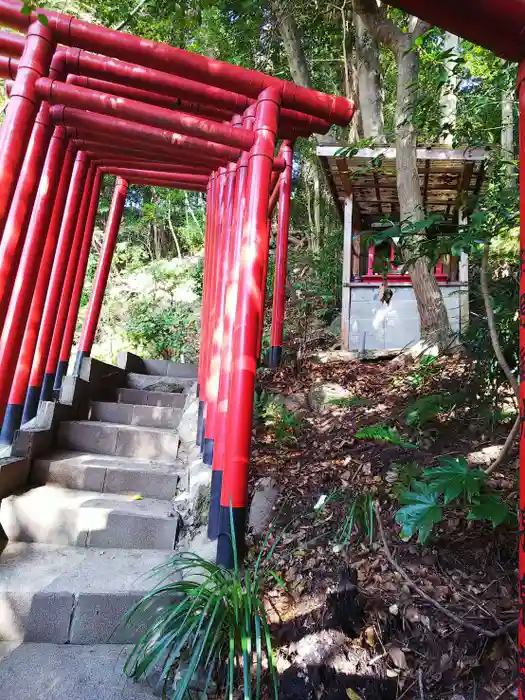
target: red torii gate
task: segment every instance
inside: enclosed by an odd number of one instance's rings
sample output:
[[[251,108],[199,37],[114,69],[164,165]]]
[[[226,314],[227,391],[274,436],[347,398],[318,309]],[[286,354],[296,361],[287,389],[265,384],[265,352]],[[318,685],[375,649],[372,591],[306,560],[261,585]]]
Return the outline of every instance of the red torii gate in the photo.
[[[485,47],[505,59],[519,63],[517,86],[519,102],[520,166],[520,311],[520,414],[522,426],[525,421],[525,176],[525,0],[438,0],[385,0],[388,4],[396,6],[433,24]],[[525,700],[525,434],[522,427],[520,434],[520,484],[519,507],[519,593],[520,611],[518,641],[519,699]]]
[[[117,176],[104,243],[81,336],[75,372],[91,353],[129,183],[158,185],[207,192],[203,298],[199,371],[199,438],[204,459],[213,469],[209,535],[218,538],[217,561],[229,567],[234,563],[229,519],[232,508],[237,547],[243,548],[255,375],[261,344],[271,213],[279,202],[273,313],[270,357],[276,365],[281,353],[293,144],[296,138],[327,132],[332,124],[347,126],[355,109],[351,102],[260,73],[41,9],[28,16],[21,13],[22,3],[15,0],[0,0],[0,23],[26,35],[0,31],[0,77],[7,79],[10,100],[0,135],[0,399],[1,441],[10,443],[17,428],[36,414],[39,400],[53,398],[67,372],[103,177],[107,172]],[[38,14],[46,14],[47,26],[38,21]],[[277,155],[277,139],[283,140]]]

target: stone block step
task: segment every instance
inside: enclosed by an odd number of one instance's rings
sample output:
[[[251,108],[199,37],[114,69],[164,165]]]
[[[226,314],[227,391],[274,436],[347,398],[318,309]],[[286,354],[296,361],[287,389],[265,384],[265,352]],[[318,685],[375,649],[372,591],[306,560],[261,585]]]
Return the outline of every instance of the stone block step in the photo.
[[[79,546],[86,547],[154,549],[173,550],[179,533],[179,517],[169,501],[141,497],[140,494],[111,494],[67,489],[54,484],[48,484],[2,500],[0,507],[0,522],[4,529],[9,541],[16,541]]]
[[[159,391],[145,391],[137,389],[125,388],[120,388],[117,392],[117,401],[124,404],[130,404],[161,407],[184,408],[187,396],[180,393],[171,393]]]
[[[123,675],[123,667],[130,648],[122,645],[60,645],[29,643],[18,645],[6,645],[0,661],[0,697],[16,700],[106,700],[155,700],[154,692],[144,684],[134,682]]]
[[[124,458],[80,452],[65,451],[52,453],[34,461],[31,472],[31,483],[38,486],[53,483],[69,489],[85,490],[108,493],[132,493],[158,499],[169,500],[176,497],[180,478],[186,474],[186,467],[180,462],[167,463],[142,460],[133,460]]]
[[[179,363],[167,360],[161,360],[142,358],[142,364],[146,374],[161,376],[167,376],[181,378],[186,378],[195,381],[197,380],[198,368],[196,365],[189,363]]]
[[[189,390],[196,380],[191,378],[182,378],[163,375],[157,375],[134,373],[126,373],[126,387],[146,391],[153,391],[171,393],[181,393]]]
[[[149,428],[110,423],[101,421],[65,421],[60,424],[58,435],[58,444],[60,448],[117,456],[170,462],[176,461],[179,441],[177,434],[171,430],[156,428]]]
[[[160,580],[151,575],[151,570],[167,561],[168,553],[162,551],[129,549],[86,549],[36,544],[9,543],[0,557],[0,641],[21,640],[28,642],[44,642],[62,644],[113,644],[132,643],[137,637],[137,627],[122,625],[122,616]],[[42,698],[41,694],[27,694],[24,699]],[[12,694],[0,693],[0,697],[13,698]],[[78,694],[74,693],[68,697],[77,699]],[[90,699],[101,697],[95,693]],[[31,677],[33,672],[24,675]]]
[[[91,403],[90,420],[95,421],[104,421],[114,423],[145,427],[152,427],[170,429],[174,429],[178,426],[182,412],[181,408],[154,406],[96,401]]]

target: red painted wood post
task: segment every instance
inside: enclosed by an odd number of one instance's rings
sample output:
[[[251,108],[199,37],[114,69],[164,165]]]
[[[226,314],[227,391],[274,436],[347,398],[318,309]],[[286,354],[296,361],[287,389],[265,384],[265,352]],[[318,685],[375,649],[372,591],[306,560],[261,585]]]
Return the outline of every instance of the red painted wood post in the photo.
[[[272,318],[270,345],[268,356],[268,366],[276,368],[280,363],[282,354],[283,332],[286,292],[288,241],[292,179],[293,146],[291,142],[285,141],[281,150],[286,163],[286,168],[280,177],[277,243],[275,257],[275,265]]]
[[[28,145],[24,144],[25,155],[6,221],[0,245],[0,332],[3,326],[17,271],[31,214],[34,201],[44,165],[53,130],[49,115],[49,108],[47,104],[42,104],[34,122]],[[4,195],[2,190],[0,196]]]
[[[54,392],[59,391],[64,377],[67,373],[74,337],[89,258],[90,253],[102,183],[102,173],[97,169],[95,173],[93,184],[90,196],[83,200],[79,217],[79,221],[85,221],[84,228],[84,234],[74,282],[68,314],[60,351],[54,385]],[[87,212],[82,211],[83,206],[87,208]]]
[[[228,280],[231,268],[231,243],[233,235],[234,200],[235,196],[237,176],[237,165],[233,163],[228,166],[226,177],[224,218],[219,253],[217,304],[217,311],[214,324],[211,348],[210,375],[209,385],[210,393],[210,405],[209,419],[207,426],[210,431],[212,446],[209,465],[213,467],[215,451],[222,451],[223,434],[217,432],[217,418],[219,387],[222,355],[221,350],[224,342],[225,324],[225,309]],[[221,486],[213,476],[214,472],[212,468],[212,479],[210,493],[210,502],[208,522],[208,537],[215,540],[218,535]]]
[[[210,207],[208,229],[208,239],[205,244],[206,248],[206,254],[203,285],[202,324],[199,365],[200,383],[200,394],[202,401],[202,432],[200,448],[203,453],[205,443],[206,403],[207,371],[208,341],[210,306],[210,301],[212,294],[212,270],[214,262],[216,241],[216,227],[218,192],[218,172],[213,172],[210,181]]]
[[[44,379],[46,363],[50,347],[68,263],[71,251],[71,246],[87,168],[86,154],[80,151],[76,156],[72,174],[70,179],[64,211],[61,219],[59,237],[48,289],[29,381],[29,388],[23,412],[23,423],[36,415],[40,395]]]
[[[263,91],[258,99],[255,125],[255,142],[249,156],[247,191],[248,197],[241,250],[237,307],[233,333],[231,382],[228,403],[228,412],[226,430],[228,437],[225,454],[225,469],[222,482],[220,524],[217,552],[217,563],[231,568],[235,559],[230,524],[230,512],[232,517],[237,551],[243,552],[247,509],[248,470],[251,442],[254,393],[257,362],[258,331],[260,327],[262,280],[268,249],[268,205],[270,194],[270,184],[278,125],[281,96],[277,89],[270,88]]]
[[[212,352],[214,321],[216,316],[219,257],[219,252],[221,243],[224,203],[224,188],[226,176],[226,168],[219,168],[216,179],[216,191],[215,210],[213,222],[213,244],[209,282],[209,296],[207,310],[207,322],[204,375],[205,379],[204,437],[202,447],[203,462],[211,466],[213,453],[213,440],[210,430],[210,423],[213,419],[211,405],[212,395],[210,383],[211,378],[210,367]]]
[[[47,359],[44,380],[40,397],[40,401],[48,401],[55,398],[54,385],[58,364],[59,356],[69,311],[74,283],[79,261],[80,253],[85,232],[85,222],[92,191],[96,166],[90,162],[87,172],[80,202],[77,213],[69,257],[51,342]]]
[[[0,423],[3,420],[0,442],[10,444],[14,435],[20,424],[27,382],[23,388],[22,396],[16,371],[23,355],[22,349],[26,324],[30,311],[40,268],[43,263],[42,254],[47,238],[50,234],[49,224],[67,144],[64,128],[57,127],[52,137],[38,188],[16,277],[13,287],[2,334],[0,340]]]
[[[62,169],[59,175],[58,187],[51,205],[51,210],[49,214],[47,233],[28,319],[26,325],[24,336],[9,399],[9,404],[23,406],[23,411],[20,423],[24,423],[36,414],[41,389],[40,384],[36,386],[28,386],[44,311],[45,304],[55,257],[69,187],[71,182],[76,153],[76,148],[69,142],[66,152]]]
[[[228,261],[227,256],[231,226],[231,221],[236,168],[235,164],[229,164],[227,168],[222,169],[222,201],[218,233],[219,237],[217,250],[216,275],[216,281],[214,285],[214,303],[210,317],[211,325],[208,347],[209,356],[208,361],[207,402],[207,412],[205,436],[205,448],[203,459],[206,464],[212,467],[215,441],[215,421],[220,369],[220,349],[223,333],[224,302],[226,291],[228,268]]]
[[[519,337],[520,357],[520,415],[521,419],[520,436],[519,508],[518,590],[520,609],[518,635],[518,668],[519,678],[518,682],[519,700],[525,700],[525,665],[522,660],[525,654],[525,504],[525,356],[525,179],[523,175],[525,168],[525,62],[520,64],[518,76],[519,112],[519,142],[520,164],[522,175],[520,179],[520,315]]]
[[[79,374],[83,359],[90,356],[99,320],[114,252],[116,245],[119,228],[123,213],[129,183],[124,179],[119,177],[116,182],[105,232],[105,238],[94,280],[90,299],[79,343],[79,347],[75,365],[75,374]]]
[[[233,327],[236,312],[241,245],[247,195],[246,188],[248,165],[249,159],[248,154],[243,153],[237,165],[236,190],[234,196],[234,217],[232,223],[232,233],[228,255],[230,260],[225,304],[224,329],[221,351],[221,358],[215,430],[217,442],[213,457],[211,490],[212,494],[219,493],[219,507],[224,465],[226,440],[228,439],[226,431],[226,423],[231,372]],[[249,114],[243,119],[247,128],[253,129],[255,108],[249,108]]]
[[[26,41],[20,61],[0,134],[0,237],[2,234],[18,180],[28,142],[39,106],[39,99],[36,92],[36,80],[48,74],[56,45],[52,31],[37,20],[31,24],[28,30]]]
[[[201,298],[201,308],[199,354],[197,393],[199,400],[197,425],[196,444],[201,447],[204,436],[204,426],[203,422],[204,418],[204,391],[202,383],[203,379],[203,340],[205,312],[204,300],[205,298],[205,284],[206,274],[209,262],[210,242],[210,228],[212,204],[212,183],[214,180],[214,174],[212,173],[209,178],[206,193],[206,215],[205,224],[204,247]]]

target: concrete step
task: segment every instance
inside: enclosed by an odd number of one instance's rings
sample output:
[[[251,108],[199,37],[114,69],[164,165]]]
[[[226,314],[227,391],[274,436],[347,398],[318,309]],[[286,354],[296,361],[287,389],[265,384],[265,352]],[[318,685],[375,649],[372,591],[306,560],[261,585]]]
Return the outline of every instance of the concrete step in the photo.
[[[50,482],[69,489],[85,490],[108,493],[138,493],[145,497],[167,500],[174,498],[177,494],[180,478],[186,474],[186,466],[180,462],[168,463],[129,459],[88,453],[66,451],[52,453],[34,461],[31,472],[31,484],[40,486]]]
[[[167,561],[168,553],[162,551],[129,549],[86,549],[35,544],[9,543],[0,557],[0,641],[18,640],[28,642],[45,642],[61,644],[113,644],[132,643],[137,637],[137,627],[122,625],[122,616],[160,580],[151,575],[151,570]],[[42,695],[27,694],[23,700],[31,700]],[[12,700],[12,696],[0,692],[0,696]],[[69,698],[79,698],[74,692]],[[89,700],[100,697],[94,694]]]
[[[135,683],[123,675],[123,665],[131,647],[119,645],[93,645],[87,646],[40,644],[30,643],[19,645],[6,645],[0,663],[0,697],[18,700],[91,700],[155,700],[155,695],[145,684]]]
[[[102,421],[114,423],[145,427],[152,427],[168,429],[175,429],[179,424],[182,412],[182,408],[165,407],[96,401],[91,403],[90,420],[95,421]]]
[[[126,387],[146,391],[153,391],[171,393],[179,393],[189,390],[196,380],[191,378],[183,378],[164,375],[157,375],[133,373],[126,373]]]
[[[179,363],[167,360],[161,360],[142,358],[142,364],[146,374],[161,376],[167,376],[181,378],[186,378],[195,381],[197,380],[198,368],[196,365],[189,363]]]
[[[179,533],[179,517],[169,501],[146,498],[141,498],[139,494],[134,495],[101,493],[90,491],[71,490],[54,484],[48,484],[2,500],[0,507],[0,521],[10,542],[17,541],[90,547],[156,549],[173,550]]]
[[[120,388],[117,392],[117,401],[124,404],[129,404],[161,407],[184,408],[187,396],[180,393],[171,393],[159,391],[145,391],[137,389],[125,388]]]
[[[101,421],[65,421],[60,424],[58,435],[58,444],[60,448],[86,451],[94,453],[159,461],[171,462],[176,461],[179,441],[177,434],[171,430],[156,428],[149,428],[110,423]]]

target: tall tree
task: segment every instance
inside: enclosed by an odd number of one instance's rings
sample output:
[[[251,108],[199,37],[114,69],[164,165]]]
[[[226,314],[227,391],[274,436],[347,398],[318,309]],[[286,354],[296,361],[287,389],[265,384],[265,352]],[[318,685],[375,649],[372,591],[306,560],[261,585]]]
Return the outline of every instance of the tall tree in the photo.
[[[358,13],[354,11],[354,19],[358,92],[359,111],[363,138],[373,138],[379,143],[384,142],[383,98],[382,91],[379,47],[374,35],[370,32],[366,24]]]
[[[293,14],[288,6],[280,0],[270,0],[270,6],[275,17],[278,30],[282,40],[285,53],[287,57],[289,68],[293,81],[304,87],[313,88],[313,82],[301,39],[301,35]],[[321,188],[319,163],[315,159],[308,170],[311,175],[313,186],[313,213],[312,222],[314,227],[315,237],[314,248],[319,248],[321,244]],[[322,137],[318,137],[318,141],[323,141]]]
[[[444,38],[444,57],[443,67],[446,75],[440,98],[442,141],[445,145],[452,146],[453,142],[453,135],[456,123],[457,105],[456,89],[457,85],[456,70],[457,52],[459,43],[459,39],[456,35],[446,32]]]
[[[379,9],[376,0],[355,0],[355,7],[371,34],[394,54],[397,66],[397,93],[395,117],[395,132],[397,187],[400,210],[401,227],[410,230],[410,226],[422,221],[425,217],[423,199],[419,182],[416,154],[417,136],[414,122],[417,100],[417,88],[419,76],[419,56],[414,44],[429,28],[429,24],[409,16],[407,31],[403,30],[389,18],[383,8]],[[428,259],[422,255],[409,268],[419,313],[422,342],[444,349],[451,344],[452,335],[445,304]],[[410,255],[409,251],[405,251],[405,255]]]

